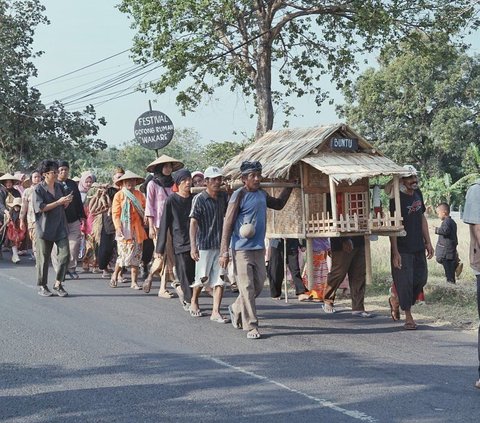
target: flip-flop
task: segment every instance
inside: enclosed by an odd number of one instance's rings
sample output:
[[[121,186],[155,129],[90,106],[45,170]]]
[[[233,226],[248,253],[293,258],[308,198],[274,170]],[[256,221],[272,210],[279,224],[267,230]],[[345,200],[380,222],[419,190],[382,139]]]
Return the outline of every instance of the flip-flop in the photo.
[[[298,301],[303,302],[311,301],[313,297],[312,295],[305,294],[301,294],[297,296]]]
[[[221,316],[215,317],[211,316],[210,319],[210,320],[214,322],[223,324],[231,322],[230,321],[230,320],[226,318]]]
[[[392,298],[390,296],[388,300],[390,308],[390,313],[392,320],[396,321],[400,320],[400,313],[399,306],[394,306],[392,302]]]
[[[154,278],[147,277],[144,282],[142,286],[143,290],[145,293],[149,293],[152,285],[153,279]]]
[[[406,322],[404,325],[404,329],[407,330],[416,330],[417,328],[417,326],[415,322]]]
[[[109,283],[109,286],[112,288],[116,288],[117,286],[117,281],[112,278],[111,279]]]
[[[190,305],[189,303],[185,301],[181,301],[183,309],[185,310],[183,311],[190,312]]]
[[[190,308],[190,316],[193,317],[202,317],[203,315],[200,309],[196,310],[195,311]]]
[[[332,314],[336,312],[336,310],[334,306],[326,303],[324,303],[323,308],[324,312],[328,314]]]
[[[251,329],[247,334],[247,338],[250,339],[259,339],[261,336],[257,329]]]
[[[241,326],[238,320],[233,311],[232,306],[233,305],[229,305],[228,307],[228,311],[230,316],[230,321],[233,327],[240,330]]]
[[[171,293],[167,290],[163,292],[159,292],[158,295],[159,297],[163,298],[170,299],[174,297],[174,294]]]
[[[352,315],[355,316],[365,318],[370,318],[374,317],[374,314],[364,311],[352,311]]]

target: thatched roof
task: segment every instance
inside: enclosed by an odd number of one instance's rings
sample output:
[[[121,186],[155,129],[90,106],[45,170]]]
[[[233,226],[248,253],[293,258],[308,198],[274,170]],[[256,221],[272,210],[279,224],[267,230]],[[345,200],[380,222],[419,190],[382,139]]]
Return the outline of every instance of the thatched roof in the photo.
[[[351,184],[360,179],[367,177],[373,177],[383,175],[401,175],[405,173],[405,169],[384,156],[361,153],[349,153],[329,152],[327,153],[320,153],[303,158],[302,161],[321,171],[321,172],[330,176],[338,183],[342,181],[346,181]]]
[[[261,162],[263,166],[262,174],[265,178],[274,179],[287,179],[292,166],[308,156],[330,138],[336,132],[345,137],[358,139],[358,144],[361,149],[373,150],[373,146],[362,137],[354,131],[347,125],[341,123],[310,128],[288,129],[276,131],[269,131],[263,136],[231,160],[224,168],[224,175],[235,179],[240,178],[240,166],[243,161],[248,160],[257,160]],[[381,156],[377,151],[374,155]]]

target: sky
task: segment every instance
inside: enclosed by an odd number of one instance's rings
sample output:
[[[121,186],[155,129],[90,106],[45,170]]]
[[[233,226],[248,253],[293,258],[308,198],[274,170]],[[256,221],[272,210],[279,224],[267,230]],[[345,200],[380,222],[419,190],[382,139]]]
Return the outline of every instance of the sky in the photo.
[[[213,141],[239,141],[255,133],[256,119],[249,116],[255,111],[240,94],[230,92],[227,88],[217,91],[212,99],[207,100],[194,112],[182,116],[175,102],[175,91],[170,91],[162,95],[157,95],[151,92],[143,93],[139,92],[109,101],[114,95],[93,99],[80,99],[77,103],[67,104],[74,99],[68,96],[80,97],[78,93],[97,84],[104,84],[109,75],[114,76],[122,72],[128,72],[134,64],[128,53],[124,53],[96,65],[48,83],[45,82],[116,54],[132,47],[134,34],[129,17],[114,8],[121,0],[42,0],[51,25],[38,27],[34,39],[34,49],[45,51],[42,56],[34,60],[39,75],[31,84],[39,84],[43,102],[47,104],[55,99],[61,99],[67,106],[67,110],[78,110],[90,103],[94,104],[98,115],[106,118],[107,126],[100,129],[99,136],[110,146],[120,145],[133,139],[134,124],[137,117],[149,109],[149,100],[153,108],[168,115],[176,128],[192,128],[197,131],[202,143]],[[319,110],[312,96],[305,96],[293,102],[298,116],[289,117],[290,127],[308,127],[339,122],[334,106],[325,102]],[[326,78],[323,84],[337,104],[341,103],[342,96]],[[119,95],[132,91],[139,76],[125,85],[113,89]],[[285,117],[277,110],[275,116],[274,129],[281,129]],[[160,75],[158,68],[143,76],[143,81],[153,80]],[[478,53],[479,37],[471,36],[474,43],[473,52]],[[370,65],[376,65],[373,55]]]
[[[114,7],[121,0],[43,0],[46,15],[50,21],[50,25],[38,27],[35,36],[34,49],[45,51],[42,56],[34,60],[39,76],[32,81],[32,85],[43,84],[38,86],[45,104],[74,94],[101,81],[93,82],[94,80],[133,67],[133,62],[126,53],[82,71],[46,84],[44,82],[115,54],[131,47],[135,32],[130,27],[131,22],[127,16]],[[176,128],[194,128],[199,134],[201,142],[206,143],[213,141],[239,141],[255,133],[256,119],[248,117],[254,112],[252,105],[247,104],[243,96],[232,92],[226,88],[215,93],[214,98],[207,101],[194,112],[182,116],[175,104],[175,93],[171,91],[160,96],[152,93],[137,93],[119,98],[95,107],[99,116],[105,116],[108,125],[100,129],[99,137],[106,141],[110,146],[121,144],[133,138],[134,125],[136,118],[149,109],[149,100],[152,101],[152,108],[168,115]],[[321,109],[321,114],[316,113],[317,109],[312,96],[307,96],[295,102],[298,113],[303,116],[289,118],[290,127],[303,127],[314,126],[338,121],[333,106],[326,104]],[[100,103],[110,97],[89,101],[85,100],[68,106],[66,110],[76,110],[89,103]],[[276,113],[274,129],[280,129],[284,120],[280,113]],[[146,81],[155,78],[159,73],[158,69],[145,76]],[[129,87],[125,85],[117,89]]]

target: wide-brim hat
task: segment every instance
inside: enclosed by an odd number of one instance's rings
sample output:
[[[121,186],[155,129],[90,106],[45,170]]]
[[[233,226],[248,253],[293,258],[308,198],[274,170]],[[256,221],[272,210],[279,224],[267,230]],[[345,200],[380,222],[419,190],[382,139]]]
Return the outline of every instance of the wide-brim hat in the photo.
[[[115,185],[119,186],[122,181],[134,179],[135,181],[135,185],[138,185],[144,182],[145,179],[138,175],[128,170],[124,173],[124,175],[119,178],[115,183]]]
[[[0,181],[4,181],[11,180],[18,183],[19,181],[20,183],[20,179],[19,178],[9,173],[7,173],[0,177]]]
[[[12,208],[16,206],[22,206],[22,199],[18,197],[17,197],[13,199],[14,200],[8,203],[7,204],[8,207]]]
[[[172,163],[172,171],[176,171],[184,167],[184,165],[182,162],[167,155],[162,155],[148,165],[146,169],[147,172],[153,172],[155,167],[159,164],[170,163]]]

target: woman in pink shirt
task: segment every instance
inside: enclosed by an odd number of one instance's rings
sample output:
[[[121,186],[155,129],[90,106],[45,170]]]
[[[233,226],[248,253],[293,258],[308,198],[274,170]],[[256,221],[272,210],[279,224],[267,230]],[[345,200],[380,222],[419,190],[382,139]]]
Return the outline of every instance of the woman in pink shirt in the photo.
[[[183,163],[166,155],[162,155],[147,166],[147,172],[152,172],[154,176],[147,186],[147,194],[145,216],[148,221],[149,232],[149,236],[156,244],[157,234],[160,227],[161,218],[164,210],[166,200],[172,193],[174,182],[171,173],[183,167]],[[150,271],[143,285],[143,289],[146,294],[150,291],[154,275],[158,273],[161,280],[160,288],[158,296],[164,298],[172,298],[173,296],[166,288],[167,281],[174,281],[174,276],[173,269],[174,265],[173,246],[171,240],[171,235],[167,240],[167,248],[165,252],[165,260],[156,257],[153,262]]]

